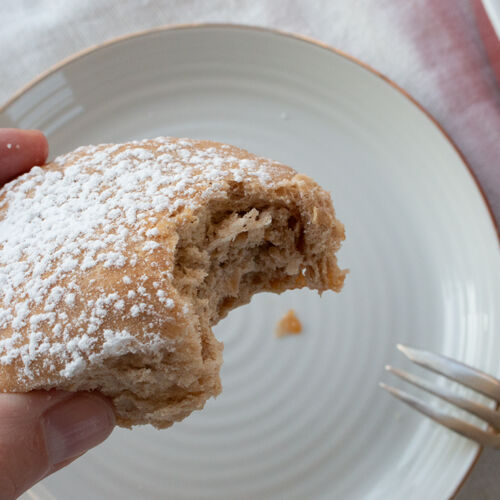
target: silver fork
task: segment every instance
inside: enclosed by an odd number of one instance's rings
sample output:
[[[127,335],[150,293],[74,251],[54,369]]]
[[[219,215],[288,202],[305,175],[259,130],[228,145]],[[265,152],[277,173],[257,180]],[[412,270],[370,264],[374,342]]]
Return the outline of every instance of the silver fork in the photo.
[[[378,384],[394,396],[428,417],[456,432],[485,446],[500,449],[500,424],[500,412],[455,394],[450,390],[424,379],[387,365],[386,370],[406,381],[478,417],[488,423],[492,429],[486,431],[434,408],[413,396],[405,392],[382,383]],[[500,403],[500,380],[493,377],[481,371],[450,358],[427,351],[411,348],[398,344],[397,348],[413,362],[436,373],[443,375],[492,399],[496,402]]]

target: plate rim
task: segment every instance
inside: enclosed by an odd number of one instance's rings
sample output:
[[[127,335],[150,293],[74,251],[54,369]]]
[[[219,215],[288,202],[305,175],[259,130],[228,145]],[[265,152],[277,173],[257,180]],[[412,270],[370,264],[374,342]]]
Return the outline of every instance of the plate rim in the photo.
[[[315,46],[333,53],[353,63],[382,80],[402,95],[429,119],[456,153],[464,166],[469,173],[480,195],[489,215],[492,227],[496,234],[500,249],[500,223],[497,222],[490,203],[478,178],[464,154],[445,129],[433,115],[408,92],[384,74],[367,63],[348,53],[310,36],[275,28],[237,23],[200,22],[198,23],[177,23],[158,26],[137,31],[117,36],[100,43],[93,44],[70,55],[52,65],[14,92],[0,108],[0,114],[4,113],[12,104],[35,86],[52,74],[73,62],[103,48],[133,39],[164,31],[184,30],[214,28],[228,28],[268,33],[289,38]],[[450,500],[455,498],[469,477],[483,451],[483,447],[479,446],[475,456],[466,472],[450,497]],[[497,403],[498,410],[500,403]]]

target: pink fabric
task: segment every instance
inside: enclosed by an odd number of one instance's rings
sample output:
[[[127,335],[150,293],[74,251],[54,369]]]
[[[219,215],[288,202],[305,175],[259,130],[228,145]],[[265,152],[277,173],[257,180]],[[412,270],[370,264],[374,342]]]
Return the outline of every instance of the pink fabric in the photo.
[[[475,12],[480,33],[484,44],[487,51],[490,63],[495,73],[498,82],[500,82],[500,32],[495,30],[491,20],[490,20],[482,2],[482,0],[475,0],[474,2]]]
[[[412,96],[430,110],[462,151],[477,177],[492,207],[496,220],[500,224],[500,87],[489,61],[480,33],[472,1],[438,0],[422,0],[410,2],[413,8],[403,7],[404,2],[384,0],[393,7],[399,4],[400,17],[406,36],[414,45],[419,54],[426,72],[417,83],[407,82],[405,86]]]

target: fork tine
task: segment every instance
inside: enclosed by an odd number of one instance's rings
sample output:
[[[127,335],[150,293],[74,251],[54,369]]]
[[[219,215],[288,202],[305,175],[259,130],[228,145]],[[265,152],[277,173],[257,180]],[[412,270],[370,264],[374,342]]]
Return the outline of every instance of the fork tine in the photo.
[[[398,344],[397,348],[413,362],[445,376],[464,385],[500,402],[500,381],[488,374],[445,356],[430,352],[405,346]]]
[[[484,446],[496,448],[500,448],[500,436],[492,433],[486,432],[474,426],[456,418],[446,414],[430,406],[418,399],[405,392],[386,385],[383,383],[378,383],[382,388],[398,399],[402,401],[426,416],[463,436],[473,440]]]
[[[447,388],[440,387],[435,383],[430,382],[424,379],[388,365],[386,370],[417,387],[437,396],[468,412],[477,416],[488,423],[496,429],[500,429],[500,413],[484,405],[479,404],[455,394]]]

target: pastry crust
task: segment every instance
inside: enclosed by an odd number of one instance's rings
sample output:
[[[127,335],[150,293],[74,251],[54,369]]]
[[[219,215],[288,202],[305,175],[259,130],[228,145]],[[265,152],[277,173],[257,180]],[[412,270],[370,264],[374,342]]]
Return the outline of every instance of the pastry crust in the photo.
[[[113,400],[118,424],[125,427],[148,423],[162,429],[183,418],[221,392],[219,372],[222,361],[222,344],[215,339],[210,328],[236,306],[249,302],[253,294],[262,291],[278,292],[306,286],[320,291],[341,289],[346,273],[339,269],[335,255],[344,237],[344,226],[336,219],[329,194],[312,180],[279,163],[264,159],[232,146],[206,141],[168,138],[83,147],[59,157],[42,168],[37,167],[0,189],[0,391],[23,392],[37,389],[98,390]]]

